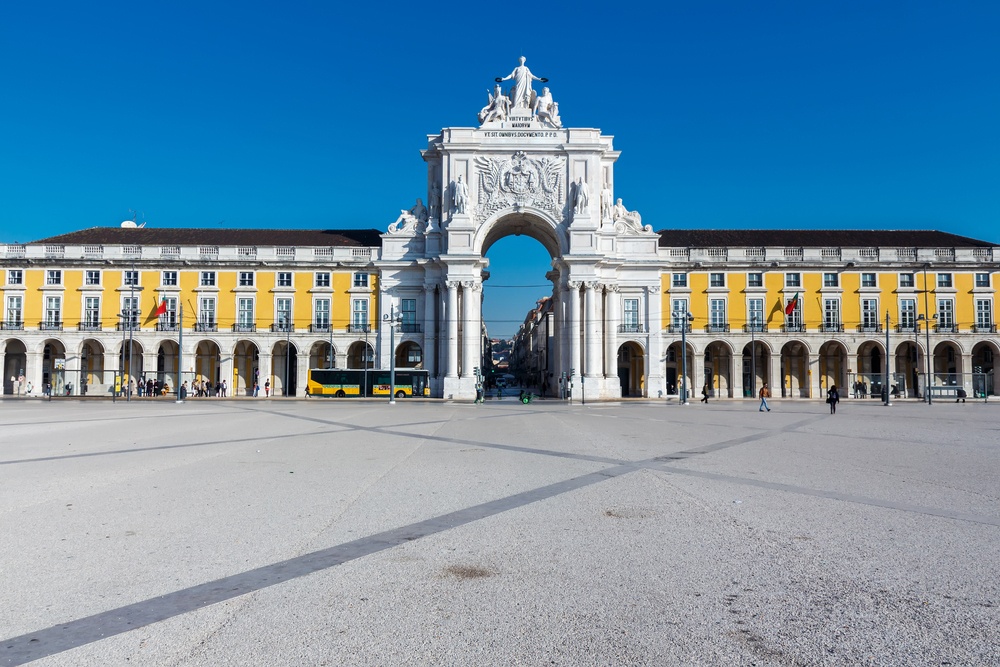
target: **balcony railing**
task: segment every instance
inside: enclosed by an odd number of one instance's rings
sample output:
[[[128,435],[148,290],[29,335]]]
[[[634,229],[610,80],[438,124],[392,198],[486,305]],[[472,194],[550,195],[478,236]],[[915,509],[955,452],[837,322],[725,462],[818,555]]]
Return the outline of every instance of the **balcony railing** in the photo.
[[[957,325],[953,324],[937,324],[935,327],[935,331],[938,333],[958,333],[958,329]]]
[[[63,323],[60,321],[50,320],[39,322],[39,329],[43,331],[63,331]]]
[[[271,332],[276,332],[285,333],[292,332],[294,329],[293,324],[289,322],[277,322],[271,324],[270,329]]]
[[[786,324],[781,326],[781,331],[785,333],[805,333],[807,330],[805,324]]]
[[[169,323],[157,322],[155,329],[156,331],[175,332],[179,330],[179,325],[177,322]]]
[[[310,332],[315,333],[329,333],[331,330],[331,325],[328,323],[323,324],[319,323],[311,323],[310,326]]]
[[[642,334],[646,333],[646,329],[645,325],[641,324],[619,324],[618,327],[618,333],[623,333]]]
[[[195,325],[195,332],[218,332],[218,327],[217,323],[213,322],[197,322]]]
[[[743,329],[744,333],[762,333],[768,331],[767,325],[761,324],[744,324]]]
[[[417,323],[403,323],[399,326],[402,333],[421,333],[421,325]]]
[[[882,333],[883,329],[881,324],[862,324],[858,326],[857,331],[860,333]]]
[[[688,322],[687,324],[678,323],[668,325],[667,329],[669,333],[676,334],[683,333],[691,333],[691,326]]]
[[[104,330],[100,322],[78,322],[78,331],[86,331],[91,332],[100,331]]]
[[[23,321],[7,321],[0,323],[0,330],[23,330],[24,326]]]
[[[236,333],[252,333],[256,332],[256,324],[246,323],[237,323],[232,326],[232,331]]]
[[[370,325],[366,324],[349,324],[347,329],[348,333],[366,333],[370,332]]]
[[[844,327],[842,323],[825,322],[821,326],[821,331],[825,333],[840,333],[844,331]]]
[[[895,329],[896,333],[910,334],[914,334],[919,333],[920,330],[919,325],[912,324],[896,324]]]
[[[130,331],[128,330],[136,331],[140,330],[140,326],[137,321],[129,322],[118,322],[116,325],[116,330],[119,331]]]
[[[708,324],[705,329],[707,333],[728,333],[730,330],[730,325],[727,323],[716,323],[712,324]]]
[[[977,333],[981,334],[985,333],[996,334],[997,332],[997,324],[977,324],[972,327],[973,333]]]

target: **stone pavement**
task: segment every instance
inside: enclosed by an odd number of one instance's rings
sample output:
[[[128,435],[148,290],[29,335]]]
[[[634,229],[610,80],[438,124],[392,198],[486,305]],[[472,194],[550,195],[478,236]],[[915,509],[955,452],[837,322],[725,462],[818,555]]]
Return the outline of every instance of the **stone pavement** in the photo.
[[[0,665],[289,665],[1000,665],[1000,409],[999,405],[842,402],[836,417],[821,402],[772,400],[772,413],[758,413],[756,402],[576,404],[540,401],[524,406],[511,399],[479,405],[401,400],[395,405],[350,400],[153,402],[0,401]]]

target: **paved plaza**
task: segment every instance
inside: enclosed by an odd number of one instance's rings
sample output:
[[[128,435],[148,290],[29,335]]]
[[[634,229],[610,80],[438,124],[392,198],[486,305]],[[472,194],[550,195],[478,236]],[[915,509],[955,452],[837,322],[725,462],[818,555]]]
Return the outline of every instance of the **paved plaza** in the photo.
[[[262,400],[109,402],[16,400],[0,401],[1,665],[315,665],[1000,665],[1000,404],[842,402],[835,417],[822,402],[773,400],[771,413],[760,413],[752,400],[697,403],[630,402],[569,405],[556,401],[468,403]]]

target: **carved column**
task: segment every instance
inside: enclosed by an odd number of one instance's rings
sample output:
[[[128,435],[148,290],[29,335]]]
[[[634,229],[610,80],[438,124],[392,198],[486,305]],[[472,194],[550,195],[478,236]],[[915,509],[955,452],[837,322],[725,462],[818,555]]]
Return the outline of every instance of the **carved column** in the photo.
[[[689,401],[696,401],[701,399],[701,390],[705,383],[705,366],[704,351],[693,351],[690,358],[692,362],[688,367],[690,383],[688,384],[689,390],[687,394]],[[690,339],[688,343],[691,348]]]
[[[480,311],[480,307],[482,284],[475,281],[466,281],[462,283],[463,289],[463,326],[464,330],[462,376],[471,376],[474,368],[480,366],[482,362],[482,356],[479,352],[481,345],[482,333]]]
[[[569,349],[570,355],[568,372],[575,369],[578,375],[582,373],[581,358],[581,338],[582,326],[580,295],[581,281],[569,281],[567,285],[569,302],[569,325],[568,329],[570,334]]]
[[[564,291],[562,283],[557,277],[552,277],[553,287],[552,298],[553,320],[554,330],[551,337],[552,349],[548,351],[548,372],[554,374],[549,383],[550,391],[557,392],[557,379],[564,362],[563,353],[564,349],[563,338],[566,319],[565,320],[563,307]]]
[[[436,299],[436,286],[432,284],[425,284],[423,298],[424,315],[423,332],[423,368],[427,370],[430,377],[436,377],[435,370],[436,358],[437,330],[435,313]]]
[[[658,392],[665,392],[665,387],[662,344],[660,333],[662,326],[662,316],[661,289],[660,285],[647,286],[646,323],[648,333],[646,375],[646,396],[658,396]]]
[[[615,284],[609,284],[605,286],[605,307],[607,330],[605,341],[605,363],[604,376],[610,378],[614,378],[618,376],[617,361],[617,337],[618,327],[621,321],[620,308],[620,287]]]
[[[602,376],[603,372],[601,361],[601,340],[600,321],[597,316],[596,291],[599,285],[597,282],[586,282],[585,287],[585,309],[586,313],[585,330],[585,361],[583,371],[587,377],[597,378]]]
[[[447,305],[448,338],[446,342],[447,352],[447,362],[446,373],[447,377],[458,378],[458,289],[459,283],[455,281],[447,281],[448,296]]]

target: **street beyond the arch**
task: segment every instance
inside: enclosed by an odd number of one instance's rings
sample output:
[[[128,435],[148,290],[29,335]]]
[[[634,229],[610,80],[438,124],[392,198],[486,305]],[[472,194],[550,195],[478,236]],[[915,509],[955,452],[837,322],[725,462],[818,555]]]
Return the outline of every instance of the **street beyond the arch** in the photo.
[[[998,405],[844,400],[834,416],[822,402],[773,400],[769,414],[749,400],[686,405],[652,401],[576,405],[543,399],[526,405],[509,398],[480,405],[436,401],[232,400],[111,402],[10,400],[0,403],[0,491],[3,501],[0,664],[54,665],[875,665],[1000,664],[1000,533]]]

